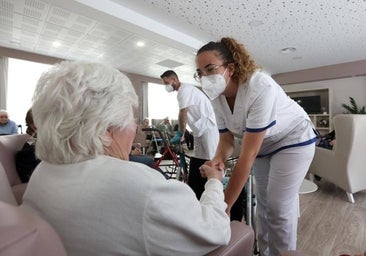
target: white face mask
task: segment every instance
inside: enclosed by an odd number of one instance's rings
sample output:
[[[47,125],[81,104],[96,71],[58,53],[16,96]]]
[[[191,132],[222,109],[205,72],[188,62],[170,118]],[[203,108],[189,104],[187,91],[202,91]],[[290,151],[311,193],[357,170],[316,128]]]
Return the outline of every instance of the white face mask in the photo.
[[[217,74],[206,76],[202,76],[201,81],[202,88],[210,100],[213,100],[223,93],[227,85],[227,83],[225,80],[224,76],[226,72],[226,68],[223,74]]]
[[[169,84],[165,86],[166,91],[169,93],[174,91],[174,86],[173,88],[172,84]]]

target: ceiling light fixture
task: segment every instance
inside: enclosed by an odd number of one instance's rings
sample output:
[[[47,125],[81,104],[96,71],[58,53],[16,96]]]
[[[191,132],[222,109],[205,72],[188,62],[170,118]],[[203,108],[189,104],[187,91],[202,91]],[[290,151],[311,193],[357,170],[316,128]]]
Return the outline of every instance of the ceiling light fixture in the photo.
[[[296,48],[294,47],[287,47],[280,50],[281,53],[286,54],[291,53],[296,51]]]
[[[61,46],[61,43],[58,41],[54,41],[52,44],[52,46],[57,48]]]
[[[146,44],[144,42],[140,41],[139,41],[135,44],[139,47],[142,47]]]

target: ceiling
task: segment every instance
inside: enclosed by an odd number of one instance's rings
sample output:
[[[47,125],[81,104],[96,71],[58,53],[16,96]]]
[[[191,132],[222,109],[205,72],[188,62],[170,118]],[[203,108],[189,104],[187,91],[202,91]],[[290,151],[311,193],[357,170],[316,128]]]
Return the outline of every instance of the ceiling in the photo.
[[[208,41],[217,40],[224,36],[234,37],[244,43],[256,61],[270,74],[275,74],[366,59],[366,0],[324,0],[320,1],[308,0],[234,0],[228,1],[214,0],[67,0],[0,0],[0,46],[65,59],[80,59],[105,62],[127,72],[158,78],[167,69],[175,69],[182,81],[194,82],[192,76],[195,70],[195,52]],[[281,53],[281,48],[295,47],[295,52]],[[137,41],[144,42],[144,46],[136,46]]]

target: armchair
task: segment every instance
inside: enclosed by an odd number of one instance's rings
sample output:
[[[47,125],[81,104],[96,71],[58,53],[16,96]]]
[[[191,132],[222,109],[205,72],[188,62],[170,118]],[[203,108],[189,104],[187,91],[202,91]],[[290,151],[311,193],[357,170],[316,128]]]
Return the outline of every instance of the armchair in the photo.
[[[366,175],[365,166],[366,162],[365,158],[366,142],[366,115],[356,114],[342,114],[334,117],[333,121],[336,135],[336,145],[332,150],[316,147],[314,158],[309,169],[311,179],[313,179],[313,175],[317,175],[343,189],[346,193],[349,202],[354,203],[353,193],[355,193],[366,189]]]
[[[21,149],[29,137],[29,134],[18,134],[14,135],[10,135],[0,136],[0,162],[5,171],[7,177],[17,202],[20,204],[22,200],[22,197],[26,188],[27,183],[22,183],[17,172],[15,164],[15,155],[17,151]]]
[[[241,222],[235,221],[231,221],[231,238],[227,246],[222,246],[208,254],[205,256],[251,256],[253,253],[254,237],[254,233],[253,229],[249,226]]]
[[[0,256],[8,256],[12,255],[23,256],[31,256],[35,255],[44,256],[52,255],[57,256],[67,256],[63,245],[58,235],[50,225],[37,215],[20,208],[21,207],[11,205],[0,201]]]

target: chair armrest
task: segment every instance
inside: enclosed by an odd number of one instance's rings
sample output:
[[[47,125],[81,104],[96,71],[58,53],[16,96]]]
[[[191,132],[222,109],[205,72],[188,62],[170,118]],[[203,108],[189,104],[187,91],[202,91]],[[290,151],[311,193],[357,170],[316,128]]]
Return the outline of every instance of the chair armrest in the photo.
[[[252,255],[253,251],[254,239],[254,233],[253,229],[249,226],[241,222],[237,221],[231,221],[231,238],[228,245],[219,247],[205,256],[239,256]]]
[[[295,251],[287,251],[281,252],[279,256],[306,256],[308,255],[303,253],[303,252],[297,250]]]
[[[28,256],[33,255],[46,256],[50,255],[55,256],[65,256],[67,255],[63,244],[59,236],[50,224],[34,213],[17,206],[13,206],[3,202],[0,202],[0,256],[7,256],[13,255],[22,256]]]

